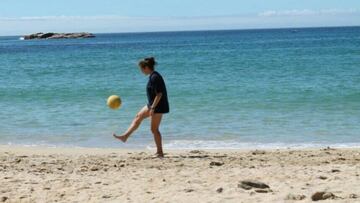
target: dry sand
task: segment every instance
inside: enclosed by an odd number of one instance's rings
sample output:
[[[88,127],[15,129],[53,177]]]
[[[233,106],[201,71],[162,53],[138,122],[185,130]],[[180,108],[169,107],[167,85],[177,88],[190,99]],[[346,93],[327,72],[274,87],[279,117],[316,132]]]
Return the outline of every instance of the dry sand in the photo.
[[[169,151],[164,159],[153,158],[152,151],[147,151],[108,149],[76,149],[17,147],[0,146],[0,202],[171,202],[288,202],[312,202],[311,196],[316,192],[331,192],[334,196],[328,194],[324,195],[331,198],[320,202],[360,202],[360,149],[328,149],[249,151],[214,150],[204,151]],[[247,190],[239,183],[244,180],[251,180],[260,181],[266,184],[271,188],[260,189],[255,187]]]

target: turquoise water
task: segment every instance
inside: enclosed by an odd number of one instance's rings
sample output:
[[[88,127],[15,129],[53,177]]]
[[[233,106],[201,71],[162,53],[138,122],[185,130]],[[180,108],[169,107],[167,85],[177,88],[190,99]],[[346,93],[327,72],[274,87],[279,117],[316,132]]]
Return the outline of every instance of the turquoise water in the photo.
[[[98,147],[154,147],[153,139],[149,129],[149,122],[146,120],[125,146],[115,140],[110,135],[115,131],[119,133],[125,130],[138,110],[146,104],[145,86],[148,78],[141,74],[137,66],[138,59],[152,55],[156,57],[159,63],[157,69],[163,76],[167,84],[171,113],[165,116],[161,128],[166,148],[225,148],[333,146],[360,146],[360,27],[341,28],[285,29],[259,30],[145,33],[113,34],[99,34],[94,39],[26,41],[18,40],[19,36],[11,37],[0,37],[0,144]],[[114,111],[107,108],[105,99],[112,94],[120,95],[124,103],[120,110]]]

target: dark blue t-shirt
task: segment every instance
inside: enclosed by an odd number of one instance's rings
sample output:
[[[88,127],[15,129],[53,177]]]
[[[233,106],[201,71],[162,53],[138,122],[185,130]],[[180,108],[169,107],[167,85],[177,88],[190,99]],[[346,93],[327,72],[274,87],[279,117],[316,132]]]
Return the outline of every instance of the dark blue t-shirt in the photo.
[[[167,94],[166,86],[164,81],[162,77],[158,72],[154,71],[153,71],[149,77],[149,80],[147,84],[147,90],[148,104],[148,108],[150,108],[153,103],[157,93],[162,93],[162,96],[154,111],[156,113],[168,113],[169,111],[169,106]]]

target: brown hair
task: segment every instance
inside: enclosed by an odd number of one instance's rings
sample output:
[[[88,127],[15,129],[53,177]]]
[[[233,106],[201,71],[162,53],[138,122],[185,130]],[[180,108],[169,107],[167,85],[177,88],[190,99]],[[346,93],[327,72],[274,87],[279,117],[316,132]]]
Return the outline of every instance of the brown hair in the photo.
[[[143,68],[145,67],[149,67],[152,70],[154,70],[155,65],[157,64],[154,57],[149,57],[147,58],[146,58],[142,60],[139,62],[139,66]]]

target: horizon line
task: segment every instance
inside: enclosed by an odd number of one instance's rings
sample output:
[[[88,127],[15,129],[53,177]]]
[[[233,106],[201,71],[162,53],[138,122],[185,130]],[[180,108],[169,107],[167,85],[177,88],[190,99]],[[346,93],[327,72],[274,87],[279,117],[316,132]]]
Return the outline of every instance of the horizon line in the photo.
[[[203,29],[195,30],[197,29],[191,30],[192,29],[186,30],[173,30],[153,31],[144,31],[126,32],[128,31],[120,32],[103,32],[105,33],[99,32],[93,32],[83,31],[81,32],[86,32],[94,34],[136,34],[157,33],[161,33],[182,32],[203,32],[230,31],[241,31],[262,30],[271,30],[292,29],[308,29],[335,28],[343,28],[360,27],[360,23],[359,25],[341,25],[321,26],[300,26],[296,27],[296,26],[292,27],[288,27],[286,26],[282,27],[278,27],[270,28],[272,27],[252,28],[241,28],[221,29]],[[23,35],[1,35],[0,33],[0,37],[18,37],[25,36]],[[80,33],[78,32],[60,32],[63,33]],[[27,33],[29,34],[24,34],[27,35],[32,34],[36,34],[34,33]],[[37,32],[37,33],[41,33],[42,31]],[[42,32],[44,33],[48,33],[50,32]],[[59,32],[53,32],[56,33],[61,33]]]

